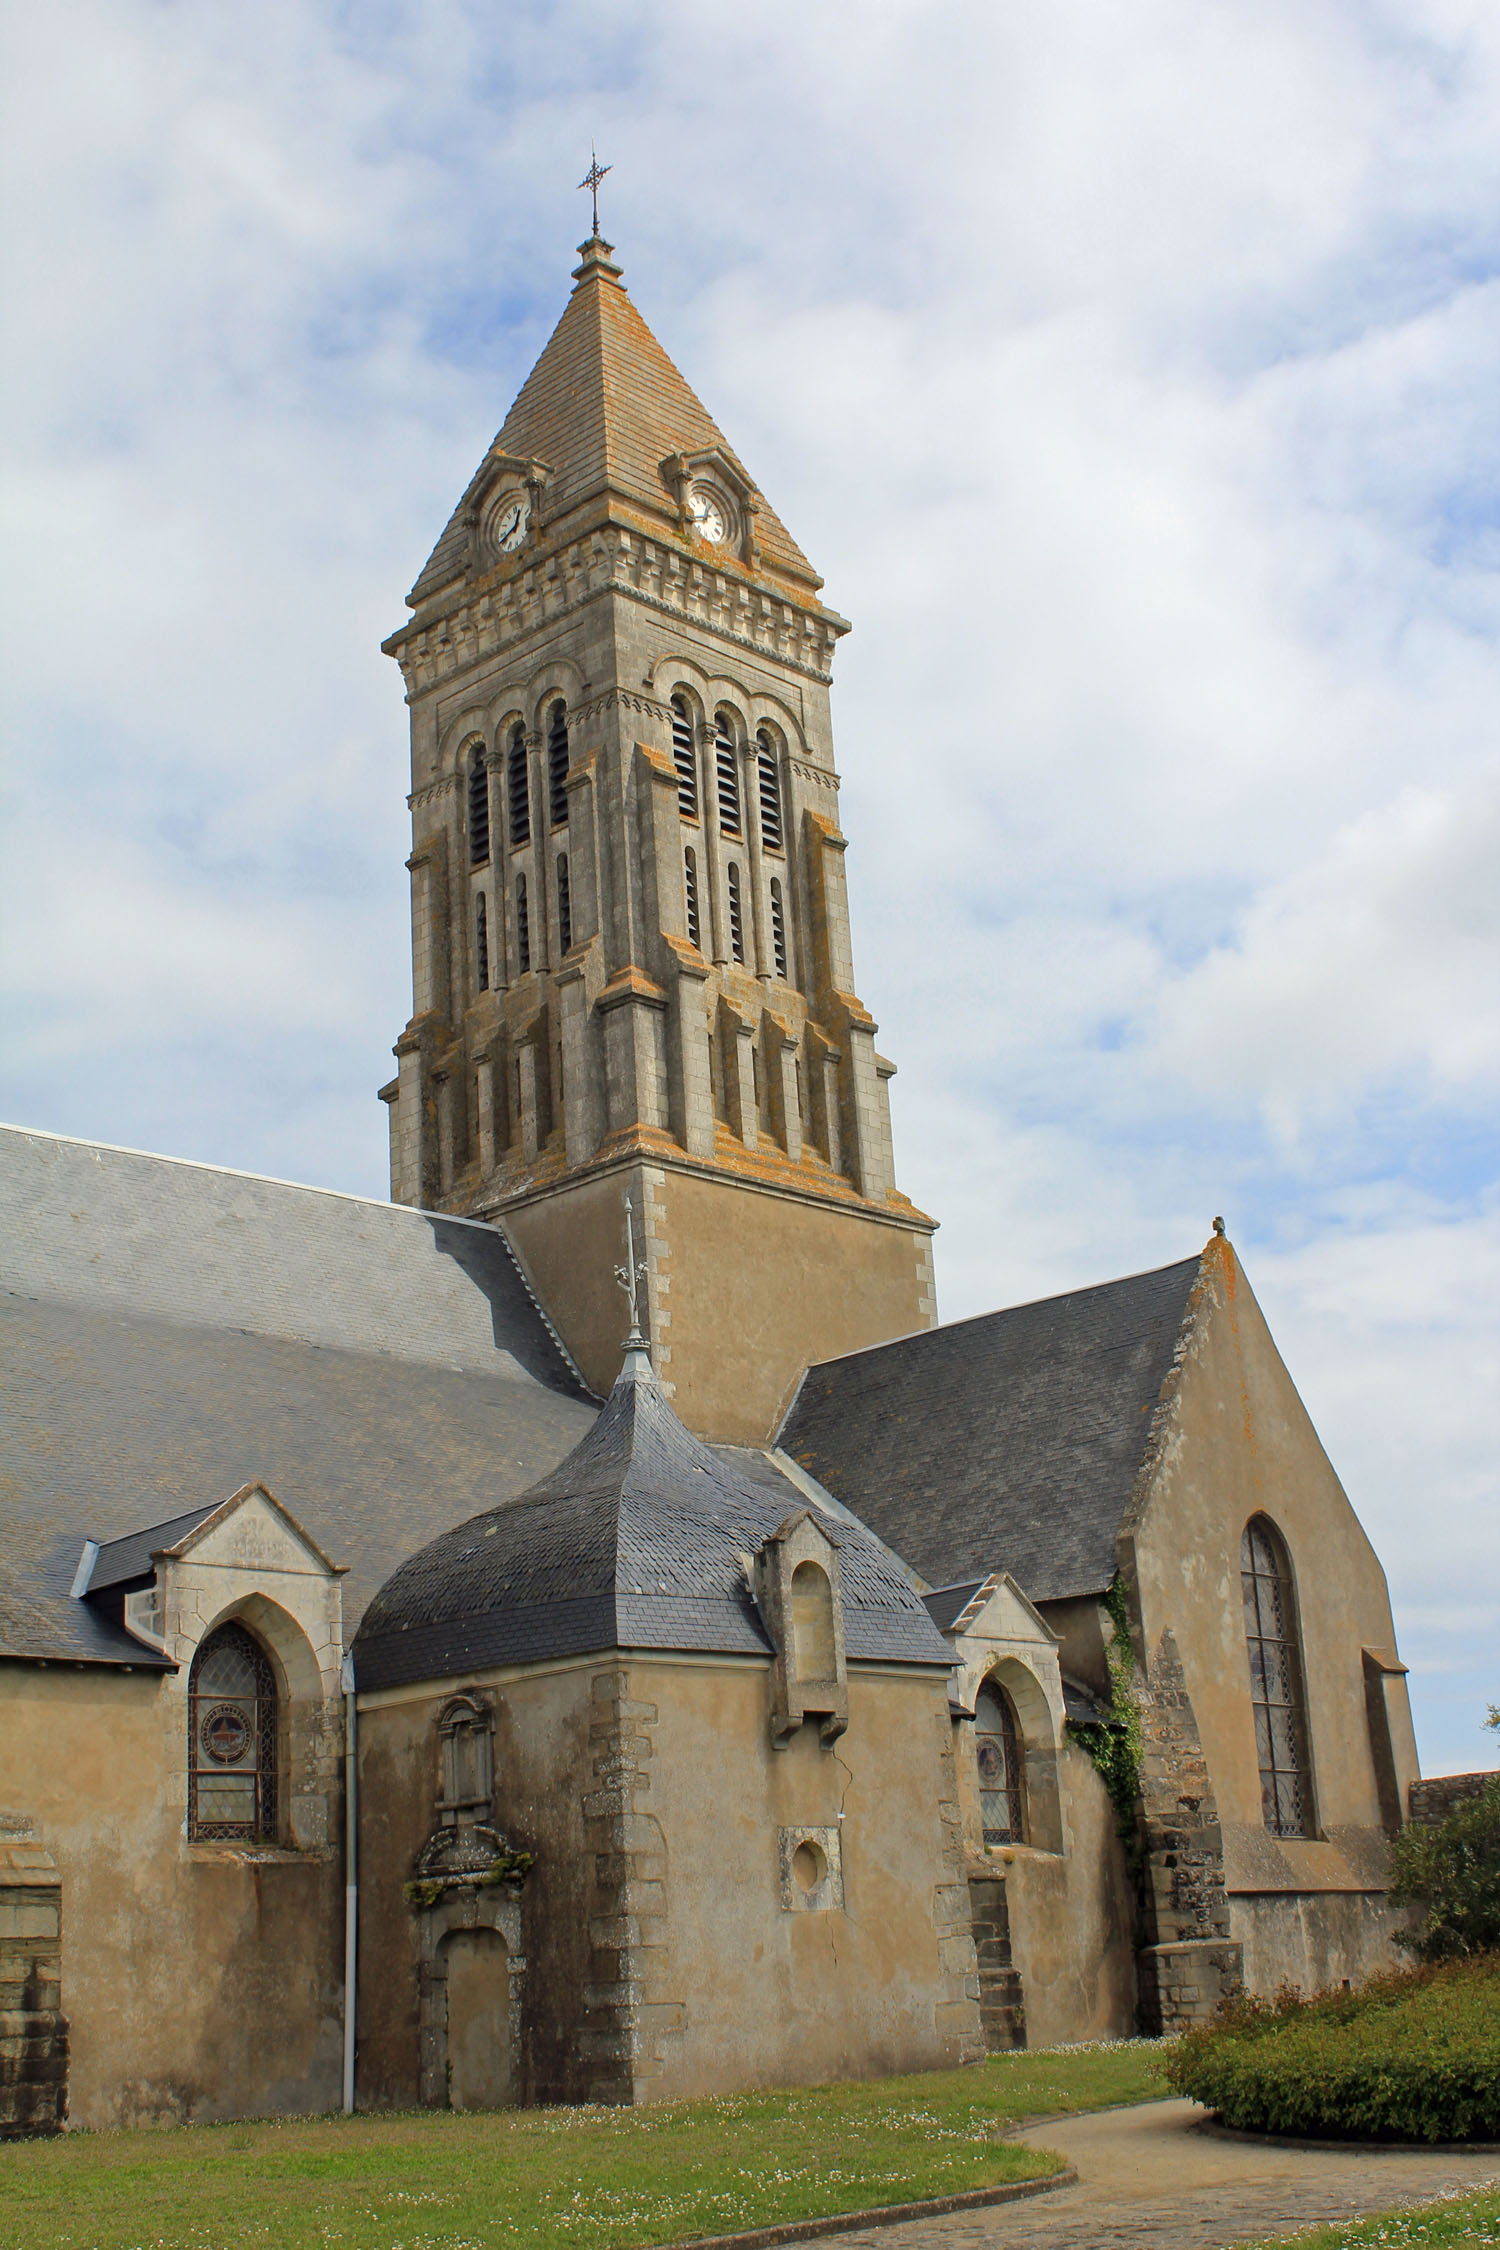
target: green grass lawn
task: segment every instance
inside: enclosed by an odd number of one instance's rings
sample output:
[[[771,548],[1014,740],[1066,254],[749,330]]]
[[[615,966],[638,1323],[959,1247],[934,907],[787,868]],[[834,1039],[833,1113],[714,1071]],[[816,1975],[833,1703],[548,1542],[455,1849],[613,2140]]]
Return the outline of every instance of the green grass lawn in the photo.
[[[1473,2246],[1500,2245],[1500,2191],[1499,2187],[1451,2198],[1414,2209],[1392,2211],[1356,2221],[1344,2221],[1259,2244],[1242,2246],[1242,2250],[1368,2250],[1387,2245],[1392,2250],[1472,2250]]]
[[[518,2243],[544,2250],[619,2250],[1044,2176],[1062,2161],[995,2137],[1026,2118],[1162,2097],[1150,2044],[1128,2044],[998,2058],[960,2071],[617,2111],[595,2108],[464,2115],[432,2112],[74,2135],[0,2148],[0,2250],[335,2250],[491,2250]]]

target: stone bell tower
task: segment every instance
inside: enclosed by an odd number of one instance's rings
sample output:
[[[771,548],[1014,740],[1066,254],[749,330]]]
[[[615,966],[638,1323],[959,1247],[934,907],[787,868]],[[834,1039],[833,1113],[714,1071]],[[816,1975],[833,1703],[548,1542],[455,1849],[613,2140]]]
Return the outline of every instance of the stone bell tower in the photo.
[[[383,646],[401,665],[411,712],[413,1017],[394,1048],[400,1073],[388,1086],[393,1199],[502,1223],[548,1312],[594,1387],[606,1391],[621,1361],[618,1254],[624,1188],[644,1221],[652,1340],[661,1377],[689,1426],[721,1440],[764,1441],[805,1363],[932,1324],[931,1223],[894,1188],[886,1079],[872,1018],[855,994],[829,707],[831,657],[848,624],[819,601],[821,581],[632,304],[606,241],[586,241],[562,317],[407,599],[413,615]]]

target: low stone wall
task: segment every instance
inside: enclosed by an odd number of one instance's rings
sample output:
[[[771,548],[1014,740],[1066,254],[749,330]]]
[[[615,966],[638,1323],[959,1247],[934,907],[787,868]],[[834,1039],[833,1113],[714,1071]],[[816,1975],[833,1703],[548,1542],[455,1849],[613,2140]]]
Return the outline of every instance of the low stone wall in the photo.
[[[1411,1784],[1409,1794],[1409,1818],[1414,1823],[1430,1824],[1443,1820],[1464,1804],[1478,1798],[1486,1788],[1500,1781],[1500,1771],[1488,1771],[1416,1781]]]

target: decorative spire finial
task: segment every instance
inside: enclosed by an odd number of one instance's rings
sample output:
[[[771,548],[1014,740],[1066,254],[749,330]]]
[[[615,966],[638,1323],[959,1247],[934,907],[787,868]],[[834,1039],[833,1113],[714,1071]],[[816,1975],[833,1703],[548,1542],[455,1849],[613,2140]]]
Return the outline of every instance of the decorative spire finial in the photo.
[[[1212,1223],[1214,1232],[1218,1237],[1224,1237],[1226,1230],[1225,1221],[1222,1216],[1215,1216]]]
[[[639,1292],[649,1273],[645,1257],[637,1258],[634,1236],[634,1217],[632,1201],[628,1190],[624,1198],[627,1253],[626,1264],[615,1267],[615,1278],[626,1294],[630,1310],[630,1330],[625,1340],[626,1370],[630,1370],[630,1354],[640,1353],[649,1369],[649,1349],[641,1327]]]
[[[599,239],[598,188],[603,179],[612,169],[611,164],[601,167],[598,163],[595,147],[591,141],[591,165],[583,180],[578,184],[580,190],[588,189],[591,193],[593,221],[592,228],[592,238]]]

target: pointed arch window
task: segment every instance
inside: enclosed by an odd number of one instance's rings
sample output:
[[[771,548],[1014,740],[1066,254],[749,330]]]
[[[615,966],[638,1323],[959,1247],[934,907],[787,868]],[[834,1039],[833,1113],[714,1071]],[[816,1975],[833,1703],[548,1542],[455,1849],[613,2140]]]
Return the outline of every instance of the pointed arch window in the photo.
[[[784,980],[788,977],[788,960],[784,903],[781,882],[773,877],[770,886],[770,920],[775,974]]]
[[[1269,1517],[1252,1517],[1243,1534],[1241,1560],[1242,1588],[1264,1824],[1273,1835],[1303,1837],[1313,1834],[1311,1777],[1300,1643],[1290,1560],[1284,1541]]]
[[[720,829],[723,834],[738,838],[741,834],[741,813],[737,753],[728,718],[722,711],[717,715],[715,723],[715,763]]]
[[[487,901],[485,895],[481,890],[476,899],[476,983],[479,990],[487,990],[490,982]]]
[[[671,730],[673,759],[677,780],[679,814],[683,819],[698,820],[698,791],[694,732],[691,717],[683,696],[674,696],[671,700]]]
[[[566,783],[569,769],[569,739],[565,704],[560,700],[552,705],[548,731],[548,766],[550,823],[554,828],[565,824],[568,816]]]
[[[560,952],[566,954],[571,948],[573,940],[572,935],[571,902],[569,867],[567,854],[560,854],[556,863],[556,885]]]
[[[740,870],[736,863],[730,862],[727,872],[728,916],[732,959],[741,966],[745,960]]]
[[[483,744],[475,744],[471,754],[468,777],[468,822],[471,866],[486,865],[490,856],[490,834],[488,773]]]
[[[530,812],[527,744],[524,726],[518,723],[513,730],[507,757],[507,787],[511,847],[524,846],[530,840]]]
[[[975,1710],[975,1741],[982,1834],[985,1845],[1026,1842],[1024,1750],[1012,1699],[999,1683],[990,1679],[980,1689]]]
[[[696,854],[689,846],[684,852],[684,887],[688,941],[694,946],[701,948],[701,929]]]
[[[524,975],[531,970],[531,953],[529,919],[529,906],[526,875],[522,873],[516,877],[515,896],[517,959],[520,973]]]
[[[761,729],[756,737],[758,791],[762,842],[766,849],[780,852],[783,848],[783,817],[778,763],[774,741],[766,729]]]
[[[189,1680],[189,1835],[200,1840],[274,1840],[277,1834],[279,1709],[275,1678],[266,1650],[242,1625],[232,1621],[217,1628],[203,1640],[194,1659]]]

